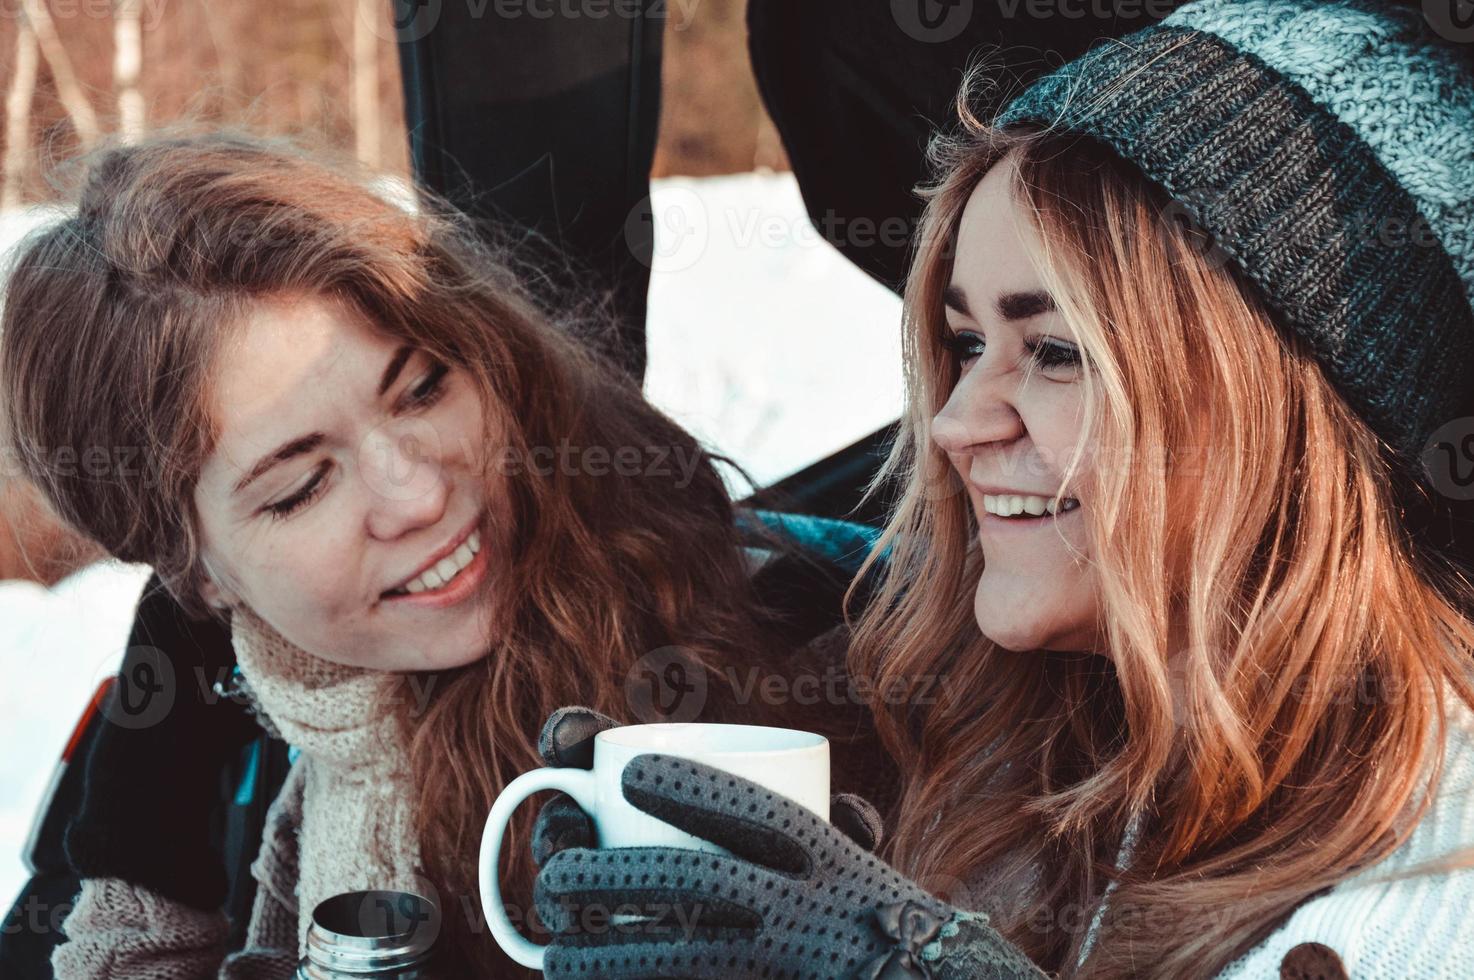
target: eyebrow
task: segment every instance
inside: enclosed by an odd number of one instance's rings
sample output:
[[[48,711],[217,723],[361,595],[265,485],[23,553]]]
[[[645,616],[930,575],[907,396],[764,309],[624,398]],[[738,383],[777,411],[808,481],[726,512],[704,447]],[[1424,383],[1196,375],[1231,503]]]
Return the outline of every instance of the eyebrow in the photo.
[[[1006,321],[1017,321],[1054,311],[1056,307],[1052,297],[1044,291],[1026,291],[1001,294],[994,303],[997,316]],[[974,318],[964,291],[959,286],[949,285],[943,290],[943,300],[945,305],[970,318]]]
[[[254,481],[276,466],[295,457],[312,451],[327,439],[323,432],[314,432],[288,441],[259,459],[246,475],[241,478],[232,489],[232,494],[238,494]],[[402,345],[395,350],[377,386],[376,398],[381,397],[394,382],[416,349],[413,345]]]

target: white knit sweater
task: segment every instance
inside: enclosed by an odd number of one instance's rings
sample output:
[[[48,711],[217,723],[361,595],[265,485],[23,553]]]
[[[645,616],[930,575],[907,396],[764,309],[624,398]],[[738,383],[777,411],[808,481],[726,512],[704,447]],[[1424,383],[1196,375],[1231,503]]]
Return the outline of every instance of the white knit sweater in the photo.
[[[1219,973],[1219,980],[1279,977],[1279,965],[1286,952],[1300,943],[1317,942],[1336,950],[1352,980],[1469,980],[1474,971],[1474,852],[1464,854],[1463,869],[1390,881],[1382,879],[1474,846],[1474,716],[1461,704],[1451,705],[1443,775],[1427,812],[1404,844],[1378,863],[1341,882],[1328,893],[1299,907],[1282,927]]]
[[[1469,980],[1474,977],[1474,814],[1474,713],[1456,699],[1450,699],[1443,774],[1427,811],[1404,844],[1377,863],[1338,883],[1327,893],[1303,904],[1275,931],[1220,971],[1214,980],[1271,980],[1281,977],[1281,965],[1287,952],[1304,943],[1319,943],[1337,952],[1351,980]],[[1425,873],[1391,882],[1384,878],[1465,850],[1462,868],[1441,873]],[[1105,909],[1096,912],[1082,955],[1088,951]],[[1129,833],[1117,861],[1118,866],[1130,856],[1131,838]]]

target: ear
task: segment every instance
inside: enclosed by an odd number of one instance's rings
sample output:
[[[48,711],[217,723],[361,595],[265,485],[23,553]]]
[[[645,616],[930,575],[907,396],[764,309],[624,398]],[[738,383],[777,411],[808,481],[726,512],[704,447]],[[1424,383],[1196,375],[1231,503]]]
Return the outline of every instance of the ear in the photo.
[[[210,606],[217,609],[224,609],[231,608],[238,604],[239,599],[233,592],[218,584],[213,575],[207,572],[202,576],[200,588],[201,598]]]
[[[201,586],[200,590],[203,600],[210,606],[217,609],[227,609],[231,604],[222,591],[214,582],[207,579]]]

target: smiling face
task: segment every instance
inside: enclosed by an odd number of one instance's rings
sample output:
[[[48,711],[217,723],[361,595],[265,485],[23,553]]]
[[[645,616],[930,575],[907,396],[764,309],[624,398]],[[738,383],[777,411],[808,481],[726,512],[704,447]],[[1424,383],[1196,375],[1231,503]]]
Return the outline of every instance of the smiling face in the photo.
[[[481,401],[468,375],[376,331],[371,324],[350,310],[314,297],[284,297],[259,304],[226,347],[215,374],[212,412],[220,436],[194,490],[208,577],[203,597],[214,604],[244,604],[304,650],[328,660],[380,670],[433,670],[462,665],[483,656],[489,647],[483,604],[474,601],[475,587],[490,573],[496,542],[485,540],[469,565],[439,587],[395,599],[384,595],[433,563],[448,573],[465,561],[489,510],[482,463],[486,459]],[[450,565],[435,561],[449,550]]]
[[[932,423],[930,436],[962,478],[977,521],[984,566],[975,594],[975,615],[984,635],[1007,650],[1100,651],[1098,587],[1090,564],[1085,498],[1056,512],[1031,517],[1029,495],[1051,501],[1061,489],[1066,498],[1076,498],[1076,489],[1064,485],[1064,475],[1081,442],[1084,412],[1081,354],[1029,256],[1039,254],[1039,235],[1016,200],[1011,157],[990,168],[970,196],[958,225],[952,276],[945,294],[947,346],[958,367],[958,381]],[[998,516],[1020,510],[1021,516]]]

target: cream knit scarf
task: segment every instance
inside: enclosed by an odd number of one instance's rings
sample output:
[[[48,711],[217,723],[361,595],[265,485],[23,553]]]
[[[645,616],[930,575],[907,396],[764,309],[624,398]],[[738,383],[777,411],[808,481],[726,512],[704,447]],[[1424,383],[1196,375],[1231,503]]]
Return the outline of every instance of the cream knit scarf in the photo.
[[[425,894],[426,880],[421,873],[407,758],[390,714],[374,711],[375,701],[386,685],[404,681],[405,675],[340,665],[307,653],[250,610],[240,606],[232,612],[232,641],[247,687],[267,725],[301,753],[292,770],[283,792],[302,791],[302,813],[298,841],[298,954],[305,954],[306,932],[318,902],[342,892],[366,889],[397,889]]]

